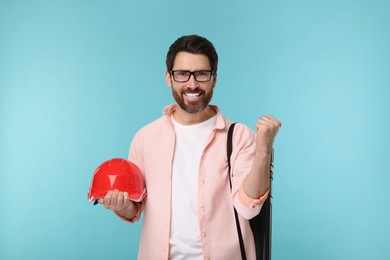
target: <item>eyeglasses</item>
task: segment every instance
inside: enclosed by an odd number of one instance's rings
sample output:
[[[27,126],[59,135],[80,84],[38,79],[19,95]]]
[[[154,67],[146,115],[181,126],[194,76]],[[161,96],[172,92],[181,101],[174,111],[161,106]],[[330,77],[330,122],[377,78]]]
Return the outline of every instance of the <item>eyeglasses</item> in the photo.
[[[173,70],[172,69],[171,74],[176,82],[186,82],[190,80],[191,75],[193,75],[196,81],[199,82],[206,82],[211,80],[211,76],[213,75],[213,71],[211,70],[202,70],[196,71],[178,70]]]

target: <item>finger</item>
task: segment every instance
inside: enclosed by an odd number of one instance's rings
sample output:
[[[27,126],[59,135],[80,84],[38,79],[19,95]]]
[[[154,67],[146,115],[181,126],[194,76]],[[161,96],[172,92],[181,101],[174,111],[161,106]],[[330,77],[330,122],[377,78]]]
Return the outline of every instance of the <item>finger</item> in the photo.
[[[273,119],[273,117],[269,115],[263,115],[265,116],[261,116],[259,119],[267,121],[272,121]]]
[[[111,202],[111,208],[114,209],[116,208],[118,201],[119,191],[115,189],[112,193]]]
[[[124,201],[123,208],[125,208],[129,207],[130,203],[130,199],[128,193],[126,192],[124,192]]]
[[[260,118],[256,125],[256,129],[259,131],[263,131],[266,132],[270,130],[272,130],[278,127],[277,124],[272,121],[270,121],[267,119],[262,118],[261,120]]]
[[[273,125],[278,127],[279,129],[281,126],[281,122],[277,119],[269,115],[267,115],[266,117],[265,115],[265,120],[266,120]]]
[[[282,124],[281,123],[279,120],[269,115],[266,117],[266,118],[272,122],[272,124],[276,125],[279,129],[280,128]]]
[[[273,117],[269,115],[264,116],[260,117],[256,125],[257,128],[264,127],[280,128],[281,125],[280,121],[279,121]]]
[[[117,201],[115,206],[115,210],[119,210],[123,209],[124,199],[124,197],[123,192],[118,192]]]
[[[106,208],[110,208],[109,207],[111,203],[112,191],[109,191],[104,198],[104,203],[103,203]]]
[[[269,115],[264,115],[266,116],[261,116],[258,121],[259,122],[267,123],[276,124],[280,124],[280,122],[275,118]]]

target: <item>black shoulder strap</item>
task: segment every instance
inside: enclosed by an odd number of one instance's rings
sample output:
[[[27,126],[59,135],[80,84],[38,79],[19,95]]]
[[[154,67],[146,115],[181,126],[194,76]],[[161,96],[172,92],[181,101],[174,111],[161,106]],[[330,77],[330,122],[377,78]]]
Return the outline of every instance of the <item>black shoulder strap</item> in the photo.
[[[236,123],[232,123],[229,128],[228,132],[227,141],[227,157],[229,173],[229,177],[230,189],[232,189],[231,176],[230,178],[231,166],[230,159],[232,152],[232,139],[234,128]]]
[[[228,131],[227,144],[227,153],[228,169],[229,169],[228,173],[230,186],[230,190],[232,189],[231,174],[231,166],[230,159],[232,152],[232,147],[233,149],[232,143],[232,139],[234,128],[236,123],[232,123],[234,124],[231,124]],[[236,209],[233,206],[234,210],[235,218],[238,236],[239,240],[241,255],[242,260],[246,260],[246,256],[245,249],[243,241],[241,229]]]

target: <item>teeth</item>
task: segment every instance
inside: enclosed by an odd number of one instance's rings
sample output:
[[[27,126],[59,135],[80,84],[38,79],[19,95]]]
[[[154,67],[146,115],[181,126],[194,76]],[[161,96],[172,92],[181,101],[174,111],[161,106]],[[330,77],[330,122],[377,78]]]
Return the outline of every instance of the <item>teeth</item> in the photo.
[[[184,95],[188,97],[195,97],[200,96],[200,93],[185,93]]]

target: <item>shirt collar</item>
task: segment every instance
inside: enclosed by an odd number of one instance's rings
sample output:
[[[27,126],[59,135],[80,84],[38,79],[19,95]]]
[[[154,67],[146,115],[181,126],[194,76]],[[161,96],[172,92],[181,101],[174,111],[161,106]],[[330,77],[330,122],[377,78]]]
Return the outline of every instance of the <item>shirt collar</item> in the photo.
[[[214,128],[215,129],[224,129],[225,127],[225,121],[223,117],[221,112],[217,106],[213,105],[209,105],[215,112],[216,110],[216,122]],[[171,116],[172,114],[176,109],[177,104],[172,104],[167,106],[166,106],[163,111],[163,115],[167,116]]]

